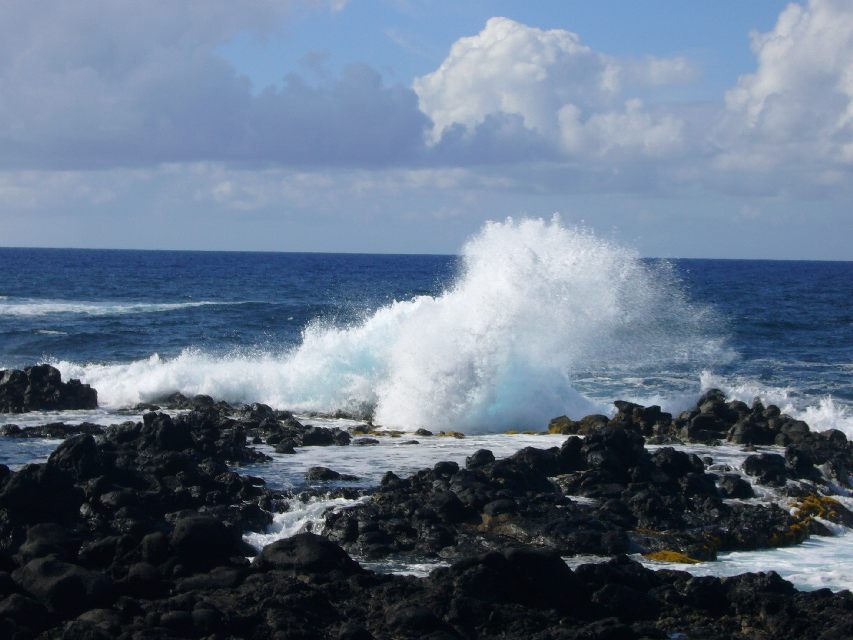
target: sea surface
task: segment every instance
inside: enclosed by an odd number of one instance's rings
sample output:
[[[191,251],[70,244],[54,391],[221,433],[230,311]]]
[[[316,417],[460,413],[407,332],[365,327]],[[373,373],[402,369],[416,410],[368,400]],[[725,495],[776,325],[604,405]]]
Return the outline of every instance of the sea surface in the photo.
[[[412,431],[420,427],[461,431],[478,438],[478,444],[507,454],[538,436],[495,436],[507,430],[543,430],[551,416],[611,412],[614,399],[627,399],[677,412],[692,405],[703,390],[714,386],[747,403],[757,396],[821,430],[837,427],[853,437],[853,262],[640,259],[633,251],[551,220],[509,221],[489,224],[463,246],[458,256],[88,250],[0,248],[0,369],[47,362],[97,388],[101,407],[98,412],[0,417],[0,421],[29,425],[51,420],[117,422],[134,417],[131,407],[179,391],[188,395],[203,393],[232,402],[261,402],[300,413],[344,411],[373,415],[376,424]],[[378,460],[365,450],[361,476],[372,478],[366,469],[411,471],[449,454],[464,457],[474,444],[462,440],[441,446],[424,442],[401,449],[375,449]],[[778,558],[795,566],[825,566],[827,576],[838,574],[837,560],[825,545],[851,560],[849,536],[803,550],[810,560]],[[16,465],[48,455],[55,441],[0,443],[0,461]],[[270,472],[272,482],[298,482],[287,471]],[[749,565],[751,558],[736,557],[727,566]],[[756,565],[769,562],[766,551]]]

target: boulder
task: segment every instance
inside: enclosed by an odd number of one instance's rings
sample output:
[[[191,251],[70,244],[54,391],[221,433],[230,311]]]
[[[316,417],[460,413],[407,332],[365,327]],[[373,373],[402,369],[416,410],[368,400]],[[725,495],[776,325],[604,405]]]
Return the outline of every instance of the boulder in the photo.
[[[193,569],[210,567],[227,562],[230,557],[240,553],[238,541],[222,522],[212,517],[201,515],[195,515],[178,520],[169,540],[171,546],[181,563]]]
[[[76,515],[83,500],[83,492],[73,484],[73,479],[69,474],[51,464],[32,464],[24,466],[20,471],[11,475],[0,491],[0,506],[24,514],[33,521],[54,520],[62,520]]]
[[[724,498],[745,499],[754,497],[754,492],[751,485],[745,480],[737,474],[724,474],[720,477],[719,484],[720,492]]]
[[[19,413],[38,410],[54,410],[93,409],[97,408],[97,391],[75,379],[62,383],[60,371],[49,365],[43,364],[19,370],[0,370],[0,413]]]
[[[81,434],[67,439],[55,449],[48,459],[48,464],[62,470],[67,473],[77,481],[82,481],[97,476],[102,470],[102,465],[97,447],[94,439],[91,435]]]
[[[785,458],[781,455],[775,454],[762,453],[748,456],[743,464],[743,469],[748,475],[756,477],[759,483],[780,486],[785,484],[787,477],[787,471]]]
[[[263,571],[277,570],[294,572],[300,574],[312,574],[334,572],[339,572],[349,575],[363,572],[362,568],[340,547],[322,536],[311,533],[303,533],[277,541],[265,547],[252,563],[253,568]]]
[[[481,449],[476,451],[470,456],[466,457],[466,468],[471,469],[482,467],[495,461],[495,455],[489,450]]]
[[[80,537],[68,528],[55,523],[42,523],[33,525],[28,528],[25,543],[19,548],[18,555],[25,562],[37,558],[53,555],[65,559],[71,559],[75,557],[81,544]]]
[[[12,577],[20,588],[34,597],[52,612],[63,617],[71,617],[83,611],[99,606],[108,606],[114,598],[111,580],[102,573],[87,570],[76,565],[64,562],[52,557],[35,559],[13,572]]]
[[[309,468],[305,475],[305,479],[308,481],[320,481],[324,482],[331,481],[356,481],[360,479],[356,476],[346,474],[342,474],[326,467],[318,466]]]

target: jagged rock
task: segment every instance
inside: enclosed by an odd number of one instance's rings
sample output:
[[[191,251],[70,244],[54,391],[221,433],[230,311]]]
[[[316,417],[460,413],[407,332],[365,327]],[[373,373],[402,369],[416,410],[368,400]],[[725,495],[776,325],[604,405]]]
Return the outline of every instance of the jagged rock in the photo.
[[[60,371],[49,365],[43,364],[19,370],[0,370],[0,413],[19,413],[38,410],[54,410],[93,409],[97,408],[97,391],[75,379],[62,383]]]
[[[785,458],[777,454],[762,453],[748,456],[743,464],[743,469],[748,475],[756,477],[759,483],[781,486],[785,484],[787,477],[787,472]]]

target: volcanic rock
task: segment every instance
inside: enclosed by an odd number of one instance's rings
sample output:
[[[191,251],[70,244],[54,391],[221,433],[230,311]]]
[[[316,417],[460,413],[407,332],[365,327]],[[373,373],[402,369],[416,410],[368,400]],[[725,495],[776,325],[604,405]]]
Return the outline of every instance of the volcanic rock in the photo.
[[[97,408],[97,391],[75,379],[62,383],[60,371],[49,365],[43,364],[19,370],[0,370],[0,413],[19,413],[40,410],[50,410],[93,409]]]

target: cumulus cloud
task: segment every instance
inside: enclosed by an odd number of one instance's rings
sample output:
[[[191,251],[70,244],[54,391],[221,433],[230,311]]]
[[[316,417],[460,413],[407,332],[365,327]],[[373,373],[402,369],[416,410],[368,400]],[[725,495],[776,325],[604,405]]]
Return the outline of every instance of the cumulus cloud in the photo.
[[[558,114],[561,140],[564,149],[575,155],[608,157],[616,153],[635,153],[641,156],[658,157],[669,155],[680,150],[683,145],[684,121],[667,112],[657,115],[643,109],[643,102],[635,98],[625,102],[624,109],[593,113],[584,122],[581,110],[574,105],[567,105],[561,108]]]
[[[460,128],[472,136],[482,135],[482,129],[495,130],[496,122],[504,126],[497,131],[506,131],[506,122],[514,123],[552,143],[555,139],[562,151],[579,156],[602,156],[628,150],[644,155],[658,155],[676,150],[681,145],[682,125],[672,114],[659,115],[644,108],[641,102],[626,95],[627,91],[643,87],[666,85],[691,79],[695,72],[684,58],[621,59],[590,49],[577,34],[561,29],[542,30],[505,18],[497,17],[489,20],[480,34],[459,39],[436,71],[416,79],[413,86],[418,96],[421,110],[434,122],[429,139],[432,145],[438,145],[448,134],[458,136]]]
[[[793,162],[806,166],[818,181],[824,179],[839,167],[853,165],[853,5],[847,0],[811,0],[808,5],[790,4],[780,14],[773,30],[767,33],[752,32],[751,45],[757,59],[756,72],[741,77],[725,97],[726,114],[717,133],[717,143],[721,149],[715,163],[718,168],[738,171],[746,169],[771,170]]]

